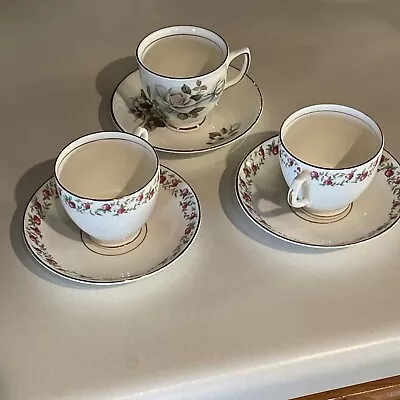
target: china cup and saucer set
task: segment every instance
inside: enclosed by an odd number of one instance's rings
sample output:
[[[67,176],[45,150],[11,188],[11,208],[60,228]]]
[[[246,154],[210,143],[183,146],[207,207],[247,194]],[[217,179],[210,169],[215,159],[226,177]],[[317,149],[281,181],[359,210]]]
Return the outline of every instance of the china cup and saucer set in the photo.
[[[27,205],[23,221],[23,235],[28,248],[37,262],[55,274],[73,281],[95,285],[112,285],[133,282],[168,267],[188,250],[198,234],[201,218],[200,204],[195,192],[188,182],[175,171],[160,164],[158,152],[185,154],[207,152],[223,147],[243,137],[257,122],[262,112],[263,102],[260,90],[248,74],[251,58],[249,48],[231,51],[222,36],[204,28],[192,26],[172,26],[150,33],[137,45],[136,56],[139,68],[124,78],[115,90],[111,103],[111,113],[119,131],[91,133],[80,137],[62,149],[55,162],[54,174],[38,188]],[[295,245],[316,248],[339,248],[353,246],[380,236],[396,224],[400,216],[400,170],[398,161],[384,148],[384,137],[378,125],[368,115],[349,107],[332,104],[311,105],[294,112],[283,122],[279,134],[260,143],[244,157],[238,168],[235,182],[237,199],[246,216],[268,234]],[[241,68],[232,67],[231,62],[237,58],[243,59]]]

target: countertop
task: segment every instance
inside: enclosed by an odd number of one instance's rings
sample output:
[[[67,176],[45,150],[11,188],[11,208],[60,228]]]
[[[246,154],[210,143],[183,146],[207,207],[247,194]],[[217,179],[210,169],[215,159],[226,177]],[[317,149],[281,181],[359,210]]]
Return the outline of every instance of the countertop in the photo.
[[[0,400],[97,399],[283,399],[396,374],[400,372],[400,251],[398,226],[377,239],[352,248],[335,251],[309,250],[283,243],[257,228],[242,212],[235,198],[233,180],[240,160],[253,146],[277,132],[284,118],[294,110],[313,103],[332,102],[353,106],[373,116],[383,130],[388,151],[400,158],[400,3],[396,0],[274,0],[222,1],[134,0],[0,1],[0,94],[0,163],[2,188],[0,200]],[[113,129],[109,113],[110,96],[119,80],[135,68],[134,50],[140,38],[151,31],[170,24],[196,24],[223,34],[231,48],[250,47],[253,58],[250,74],[262,90],[265,106],[261,120],[246,138],[226,148],[196,156],[161,155],[161,161],[187,178],[199,196],[203,217],[199,234],[191,249],[172,266],[147,279],[127,285],[100,289],[73,284],[54,276],[31,259],[21,238],[21,218],[28,199],[43,181],[52,175],[54,156],[69,141],[92,131]]]

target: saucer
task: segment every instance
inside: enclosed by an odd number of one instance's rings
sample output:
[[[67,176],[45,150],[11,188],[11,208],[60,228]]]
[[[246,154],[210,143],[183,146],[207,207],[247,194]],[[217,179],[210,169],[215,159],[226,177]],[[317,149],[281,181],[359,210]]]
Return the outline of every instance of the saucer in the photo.
[[[196,153],[210,151],[229,144],[240,138],[256,124],[260,117],[263,107],[263,101],[260,89],[249,76],[245,75],[241,82],[225,90],[218,105],[212,110],[200,127],[193,131],[187,132],[179,132],[166,128],[162,117],[151,105],[141,87],[139,72],[136,70],[123,79],[114,92],[111,103],[111,112],[115,123],[121,131],[131,132],[140,125],[149,131],[149,139],[154,148],[160,151],[172,153]],[[229,66],[228,77],[233,76],[239,72],[235,67]]]
[[[36,192],[29,202],[25,211],[23,223],[23,233],[27,247],[39,263],[54,273],[70,280],[88,284],[103,285],[121,284],[137,280],[157,272],[170,265],[187,251],[197,235],[200,224],[200,206],[196,194],[186,181],[175,172],[164,166],[160,166],[160,188],[156,205],[147,223],[143,226],[135,244],[130,251],[120,255],[102,255],[85,242],[80,230],[68,217],[59,201],[54,176],[45,182]]]
[[[257,146],[245,157],[240,166],[236,178],[236,194],[240,205],[249,218],[263,230],[275,236],[288,242],[303,246],[315,248],[341,248],[356,245],[377,237],[392,228],[400,218],[400,170],[398,161],[389,153],[384,150],[377,173],[371,184],[363,194],[335,220],[319,218],[305,212],[300,209],[292,209],[286,201],[288,188],[281,173],[279,159],[278,136],[274,136]]]

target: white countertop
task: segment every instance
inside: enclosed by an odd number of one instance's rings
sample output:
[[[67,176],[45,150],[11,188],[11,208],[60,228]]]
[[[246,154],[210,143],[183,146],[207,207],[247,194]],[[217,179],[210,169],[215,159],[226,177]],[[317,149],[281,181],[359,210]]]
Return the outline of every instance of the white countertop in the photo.
[[[240,160],[254,145],[276,132],[284,117],[297,108],[316,102],[335,102],[353,106],[373,116],[383,129],[388,150],[400,158],[400,3],[396,0],[273,0],[237,2],[206,0],[199,2],[170,0],[124,1],[88,0],[14,2],[0,3],[0,94],[0,162],[2,189],[0,200],[0,400],[97,399],[282,399],[400,373],[400,225],[378,239],[350,249],[335,251],[306,250],[278,241],[257,228],[242,212],[234,197],[233,178]],[[182,174],[198,193],[204,215],[199,235],[189,252],[170,267],[148,279],[120,287],[95,289],[69,283],[45,271],[28,255],[21,238],[21,216],[33,191],[52,173],[52,160],[63,145],[84,133],[110,128],[109,98],[119,80],[135,67],[133,53],[140,37],[164,25],[183,23],[198,24],[220,32],[233,49],[248,45],[254,55],[250,73],[263,92],[266,107],[261,120],[244,141],[214,152],[193,157],[162,156],[162,161]]]

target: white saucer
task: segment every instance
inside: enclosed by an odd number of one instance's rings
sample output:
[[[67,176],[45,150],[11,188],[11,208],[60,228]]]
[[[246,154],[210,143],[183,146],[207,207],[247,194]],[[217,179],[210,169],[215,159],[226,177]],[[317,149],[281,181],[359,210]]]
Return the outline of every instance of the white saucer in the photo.
[[[240,138],[252,128],[260,118],[263,106],[263,100],[260,90],[249,76],[245,75],[241,82],[228,89],[224,92],[218,105],[214,108],[200,127],[193,131],[187,132],[179,132],[166,128],[161,116],[150,104],[141,88],[139,71],[137,70],[125,77],[117,87],[113,95],[111,103],[111,112],[115,123],[121,131],[132,132],[137,126],[142,126],[150,131],[149,138],[152,145],[158,150],[173,153],[198,153],[213,150],[226,145]],[[229,67],[228,76],[234,76],[238,72],[236,68]]]
[[[267,140],[252,150],[244,159],[239,168],[236,179],[236,194],[240,204],[246,214],[262,229],[271,234],[288,242],[303,246],[317,248],[342,248],[365,242],[386,232],[397,223],[400,217],[400,170],[398,161],[390,154],[384,150],[378,172],[372,183],[367,189],[337,221],[327,223],[322,219],[316,219],[298,209],[291,209],[286,200],[288,188],[283,178],[280,168],[278,150],[278,135]]]
[[[192,244],[198,232],[200,224],[200,206],[196,195],[192,188],[175,172],[161,165],[160,186],[159,194],[155,208],[138,238],[137,246],[127,253],[120,255],[101,255],[88,248],[82,241],[80,229],[70,220],[59,201],[54,178],[49,179],[38,189],[29,202],[26,209],[23,222],[23,233],[27,246],[37,261],[52,272],[65,278],[83,283],[99,285],[109,285],[127,283],[150,275],[170,265],[180,257]]]

